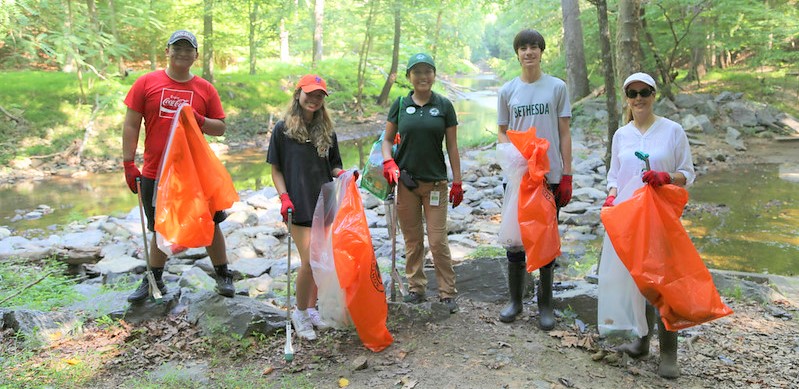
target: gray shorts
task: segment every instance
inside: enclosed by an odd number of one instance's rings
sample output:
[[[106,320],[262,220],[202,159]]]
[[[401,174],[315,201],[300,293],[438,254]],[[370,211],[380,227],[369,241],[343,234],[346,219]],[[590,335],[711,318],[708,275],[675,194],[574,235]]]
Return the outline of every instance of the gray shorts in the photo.
[[[141,176],[141,192],[144,211],[147,219],[147,225],[149,230],[154,232],[155,217],[155,209],[154,205],[155,201],[154,191],[156,186],[155,184],[155,180]],[[217,225],[227,218],[227,213],[224,211],[218,211],[214,214],[213,221]]]

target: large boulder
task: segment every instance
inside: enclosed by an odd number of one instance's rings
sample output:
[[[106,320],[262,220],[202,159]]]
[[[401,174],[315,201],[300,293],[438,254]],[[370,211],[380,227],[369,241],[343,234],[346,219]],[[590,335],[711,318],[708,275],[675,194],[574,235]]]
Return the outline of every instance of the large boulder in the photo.
[[[256,333],[270,335],[284,328],[286,324],[286,311],[258,300],[236,295],[232,298],[226,298],[210,291],[187,294],[188,304],[188,320],[197,323],[206,335],[218,334],[223,333],[229,335],[247,336]]]

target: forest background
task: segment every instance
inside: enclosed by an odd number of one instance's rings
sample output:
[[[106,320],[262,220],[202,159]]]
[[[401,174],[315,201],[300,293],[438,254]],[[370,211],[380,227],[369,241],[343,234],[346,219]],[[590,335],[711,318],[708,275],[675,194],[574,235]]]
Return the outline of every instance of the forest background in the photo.
[[[0,166],[8,170],[10,161],[32,157],[57,158],[68,148],[77,152],[77,160],[119,158],[125,93],[138,76],[166,65],[164,51],[169,33],[180,28],[194,31],[200,40],[200,55],[194,72],[215,83],[228,115],[229,131],[221,141],[228,143],[244,142],[264,133],[288,101],[294,84],[300,75],[314,71],[327,79],[332,93],[327,102],[338,121],[356,121],[385,112],[387,103],[408,90],[403,68],[408,55],[422,50],[433,54],[441,77],[490,71],[507,80],[519,72],[512,46],[513,36],[522,28],[537,28],[547,39],[543,70],[567,81],[573,102],[586,96],[605,95],[610,109],[609,134],[618,126],[619,80],[640,69],[657,76],[662,95],[668,97],[685,89],[708,91],[732,90],[744,92],[749,99],[771,103],[781,110],[798,115],[797,96],[799,89],[799,5],[797,0],[669,0],[511,1],[451,0],[438,2],[386,0],[340,1],[309,0],[147,1],[0,0],[0,76],[4,82],[0,95]]]

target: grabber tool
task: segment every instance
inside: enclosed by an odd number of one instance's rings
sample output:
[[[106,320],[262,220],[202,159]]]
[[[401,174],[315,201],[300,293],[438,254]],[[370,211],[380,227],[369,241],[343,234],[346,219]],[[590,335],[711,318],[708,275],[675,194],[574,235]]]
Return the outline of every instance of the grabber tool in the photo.
[[[151,266],[149,258],[149,251],[147,235],[145,223],[145,217],[143,209],[143,203],[141,187],[141,177],[136,178],[137,191],[143,240],[144,244],[144,254],[146,266],[145,278],[146,276],[149,284],[149,293],[156,303],[160,303],[164,300],[160,290],[157,285]]]
[[[290,362],[294,359],[294,351],[292,343],[291,305],[291,239],[291,230],[293,211],[290,207],[287,212],[288,241],[287,264],[287,294],[286,303],[287,307],[286,320],[286,339],[284,349],[284,357],[285,361]]]
[[[636,157],[645,162],[645,171],[649,171],[650,169],[649,154],[641,151],[636,151],[635,154]]]
[[[392,192],[389,195],[384,204],[386,209],[387,225],[392,247],[391,254],[391,271],[390,275],[391,281],[391,285],[390,298],[392,302],[396,302],[396,296],[397,286],[399,286],[400,295],[404,297],[408,293],[407,289],[402,280],[396,266],[397,228],[397,185],[394,185]]]

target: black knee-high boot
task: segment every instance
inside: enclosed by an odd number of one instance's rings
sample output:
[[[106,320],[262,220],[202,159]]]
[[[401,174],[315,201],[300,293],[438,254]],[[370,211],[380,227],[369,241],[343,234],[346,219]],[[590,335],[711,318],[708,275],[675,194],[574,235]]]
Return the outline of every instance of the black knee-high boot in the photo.
[[[509,262],[507,263],[508,271],[509,302],[502,310],[500,314],[500,321],[507,323],[515,321],[517,316],[522,312],[523,308],[522,300],[524,295],[525,288],[526,262]]]
[[[658,371],[658,375],[665,378],[676,378],[680,376],[680,370],[677,361],[677,350],[678,332],[667,331],[661,319],[659,326],[660,365]]]
[[[648,330],[646,335],[637,339],[630,343],[626,343],[618,347],[618,351],[624,352],[634,358],[640,358],[649,355],[650,341],[656,320],[655,310],[653,306],[647,302],[645,309],[645,318],[646,316]]]
[[[552,293],[554,266],[554,264],[550,264],[539,269],[540,277],[538,289],[537,299],[539,311],[539,327],[544,330],[550,330],[554,328],[555,324],[555,320],[553,308]]]

